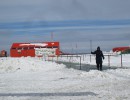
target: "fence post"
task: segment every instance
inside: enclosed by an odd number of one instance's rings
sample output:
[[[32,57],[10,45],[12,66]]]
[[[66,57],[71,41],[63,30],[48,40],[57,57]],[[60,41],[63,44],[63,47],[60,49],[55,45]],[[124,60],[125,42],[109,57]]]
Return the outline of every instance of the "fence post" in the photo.
[[[122,58],[122,51],[121,54],[121,67],[123,67]]]
[[[81,69],[81,55],[80,57],[80,71]]]
[[[90,63],[91,61],[91,53],[90,55]]]
[[[57,56],[57,64],[58,62],[58,57],[60,56]]]
[[[108,55],[108,65],[110,68],[110,55]]]
[[[69,60],[70,64],[70,68],[71,66],[71,56],[69,56],[70,58]]]

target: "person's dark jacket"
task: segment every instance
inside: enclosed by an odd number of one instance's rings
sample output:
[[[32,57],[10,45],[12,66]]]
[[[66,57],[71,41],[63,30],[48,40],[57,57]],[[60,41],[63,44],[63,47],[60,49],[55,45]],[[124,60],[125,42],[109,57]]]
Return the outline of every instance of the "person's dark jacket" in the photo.
[[[99,49],[101,48],[97,48],[97,50],[93,52],[90,53],[92,54],[96,54],[96,63],[102,63],[102,57],[104,60],[104,56],[101,50]]]

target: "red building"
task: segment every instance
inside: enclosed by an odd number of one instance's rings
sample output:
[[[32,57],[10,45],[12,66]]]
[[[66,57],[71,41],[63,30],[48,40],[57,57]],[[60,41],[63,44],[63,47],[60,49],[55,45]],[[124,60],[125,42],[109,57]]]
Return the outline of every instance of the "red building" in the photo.
[[[1,51],[0,52],[0,57],[7,57],[7,51],[3,50]]]
[[[10,49],[10,56],[13,57],[23,57],[21,56],[25,57],[29,56],[33,57],[38,56],[38,57],[45,56],[56,56],[60,54],[60,49],[59,42],[43,42],[41,43],[13,43]]]
[[[130,47],[115,47],[114,49],[113,47],[113,52],[123,52],[129,49],[130,49]]]

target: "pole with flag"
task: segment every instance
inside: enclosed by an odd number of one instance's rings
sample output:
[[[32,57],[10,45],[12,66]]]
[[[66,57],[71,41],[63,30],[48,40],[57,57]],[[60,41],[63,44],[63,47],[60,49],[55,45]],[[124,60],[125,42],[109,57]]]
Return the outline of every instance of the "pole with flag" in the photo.
[[[90,50],[92,53],[92,40],[90,40]]]
[[[90,50],[92,53],[92,40],[90,40]],[[91,61],[91,53],[90,55],[90,63]]]
[[[53,32],[51,32],[51,41],[53,41]]]

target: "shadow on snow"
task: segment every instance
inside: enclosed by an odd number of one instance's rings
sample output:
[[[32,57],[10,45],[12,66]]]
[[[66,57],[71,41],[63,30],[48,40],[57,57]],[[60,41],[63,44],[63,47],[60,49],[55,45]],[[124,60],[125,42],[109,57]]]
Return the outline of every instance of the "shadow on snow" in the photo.
[[[98,95],[92,92],[73,92],[67,93],[68,92],[59,93],[61,92],[57,93],[0,93],[0,96],[4,96],[5,97],[10,96],[23,97],[27,96],[31,96],[35,97],[36,96],[41,96],[39,97],[44,96],[89,96],[87,95],[94,96]]]
[[[66,65],[67,68],[72,68],[85,71],[89,72],[91,70],[97,70],[97,69],[96,65],[85,64],[81,64],[81,67],[79,63],[75,63],[65,62],[59,62],[57,63],[62,63]],[[119,67],[111,66],[107,66],[103,65],[102,68],[102,70],[114,69],[125,68],[126,69],[128,67]]]

